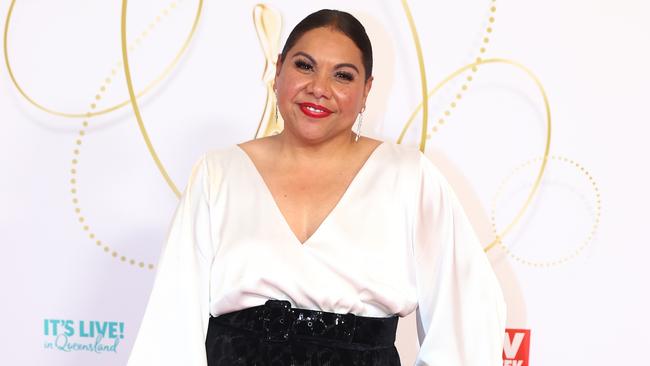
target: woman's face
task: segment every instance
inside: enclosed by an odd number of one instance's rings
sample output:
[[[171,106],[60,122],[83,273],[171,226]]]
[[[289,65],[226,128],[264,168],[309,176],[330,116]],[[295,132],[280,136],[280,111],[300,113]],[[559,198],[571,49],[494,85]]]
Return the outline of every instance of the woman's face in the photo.
[[[288,52],[284,62],[278,61],[275,83],[278,101],[278,107],[285,123],[284,127],[286,131],[309,143],[318,143],[338,136],[349,135],[358,114],[364,106],[372,83],[372,77],[366,82],[361,51],[346,35],[330,28],[315,28],[305,33]]]

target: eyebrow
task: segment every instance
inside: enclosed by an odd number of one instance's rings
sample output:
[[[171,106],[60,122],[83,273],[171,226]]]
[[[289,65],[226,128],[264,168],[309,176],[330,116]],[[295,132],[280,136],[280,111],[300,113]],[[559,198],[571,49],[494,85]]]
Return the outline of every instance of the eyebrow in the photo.
[[[315,65],[317,65],[316,61],[313,57],[306,53],[302,51],[298,51],[291,57],[302,56],[308,59]],[[354,64],[348,63],[341,63],[336,65],[335,64],[335,68],[339,68],[348,67],[353,69],[358,73],[360,74],[359,69]]]

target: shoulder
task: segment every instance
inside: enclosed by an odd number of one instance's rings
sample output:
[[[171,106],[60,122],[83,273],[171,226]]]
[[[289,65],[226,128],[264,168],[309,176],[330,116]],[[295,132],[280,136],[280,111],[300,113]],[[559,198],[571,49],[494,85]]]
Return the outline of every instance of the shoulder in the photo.
[[[441,170],[436,166],[432,160],[419,150],[418,146],[411,146],[389,142],[384,142],[382,147],[384,152],[382,162],[386,167],[393,166],[398,174],[402,177],[410,181],[414,180],[420,185],[427,185],[430,187],[436,187],[440,188],[449,184]]]
[[[418,171],[424,160],[428,160],[419,150],[417,147],[394,143],[394,142],[385,141],[379,147],[383,152],[382,156],[384,163],[393,165],[409,171]]]
[[[242,153],[241,148],[237,145],[232,145],[224,147],[215,148],[205,152],[200,158],[196,164],[203,164],[209,172],[218,171],[222,171],[230,165],[240,159]]]
[[[205,152],[194,162],[190,177],[190,182],[201,180],[208,184],[221,181],[225,173],[232,165],[240,162],[241,156],[240,148],[236,145],[230,145],[232,146],[221,147],[212,149]]]
[[[229,169],[240,163],[241,156],[238,153],[239,146],[235,145],[212,149],[203,153],[194,163],[186,186],[184,195],[198,196],[205,196],[210,202],[220,190]]]

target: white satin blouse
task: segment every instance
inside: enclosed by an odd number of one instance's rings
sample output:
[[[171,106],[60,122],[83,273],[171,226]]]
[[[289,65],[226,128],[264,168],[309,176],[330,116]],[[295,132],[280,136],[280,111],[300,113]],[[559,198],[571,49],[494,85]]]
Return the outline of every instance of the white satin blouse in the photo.
[[[405,316],[417,310],[418,334],[421,346],[415,365],[474,366],[501,366],[505,321],[505,305],[498,281],[452,189],[431,162],[416,149],[385,142],[376,148],[353,180],[340,200],[313,235],[302,245],[286,222],[258,171],[246,153],[237,146],[205,154],[195,165],[189,182],[175,214],[166,244],[161,255],[153,288],[128,365],[133,366],[207,365],[205,342],[209,317],[263,304],[267,299],[289,300],[294,307],[367,316]]]

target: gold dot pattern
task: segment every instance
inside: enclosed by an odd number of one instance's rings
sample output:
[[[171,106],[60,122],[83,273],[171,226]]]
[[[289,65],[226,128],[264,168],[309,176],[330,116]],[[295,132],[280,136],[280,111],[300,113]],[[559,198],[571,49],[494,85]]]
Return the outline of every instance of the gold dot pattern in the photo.
[[[456,92],[456,99],[448,104],[448,108],[443,111],[445,118],[438,118],[438,126],[433,126],[430,133],[426,134],[428,139],[432,137],[432,133],[438,132],[440,126],[441,126],[451,117],[452,109],[455,109],[462,98],[462,93],[467,91],[469,87],[469,83],[474,80],[472,76],[468,74],[467,83],[462,84],[460,90]],[[490,16],[488,20],[490,25],[486,28],[482,40],[482,45],[479,51],[479,55],[486,53],[487,49],[486,47],[490,40],[489,35],[493,30],[493,24],[495,21],[494,15],[496,11],[496,0],[490,0]],[[484,60],[478,55],[475,60],[476,65],[471,68],[471,72],[474,73],[478,72],[478,65]]]
[[[91,111],[86,112],[87,119],[83,120],[75,144],[75,148],[73,152],[74,157],[71,161],[72,167],[70,170],[72,176],[70,180],[71,188],[70,192],[73,196],[74,211],[77,217],[78,222],[81,224],[83,231],[88,232],[88,238],[95,243],[97,247],[102,248],[105,253],[116,259],[134,266],[137,264],[139,268],[145,268],[152,270],[156,267],[150,263],[146,264],[142,261],[137,261],[136,259],[130,258],[96,238],[96,233],[94,233],[86,222],[86,218],[80,214],[82,210],[79,206],[78,187],[78,170],[80,150],[83,139],[87,134],[86,128],[91,124],[89,122]],[[169,10],[175,8],[182,0],[173,2],[166,8],[161,11],[155,22],[151,22],[147,27],[148,30],[143,31],[140,36],[136,38],[136,46],[141,44],[142,39],[146,37],[151,31],[155,29],[156,25],[161,22],[164,17],[169,15]],[[103,84],[99,88],[99,90],[89,105],[90,110],[96,109],[99,102],[107,91],[112,79],[111,77],[106,77]],[[118,70],[122,68],[122,63],[118,62],[110,71],[110,75],[116,75]],[[135,49],[135,45],[131,45],[130,48]]]
[[[581,244],[572,252],[560,258],[550,261],[536,261],[525,258],[514,253],[506,246],[498,235],[498,231],[496,225],[496,203],[507,183],[511,178],[525,168],[542,161],[542,157],[538,157],[525,162],[513,170],[509,176],[503,180],[496,194],[492,203],[491,216],[491,223],[493,232],[500,247],[512,258],[518,262],[530,266],[540,268],[558,266],[574,259],[582,252],[593,239],[600,223],[601,209],[601,198],[600,191],[596,182],[592,175],[579,163],[563,156],[549,156],[550,160],[568,164],[577,169],[589,182],[594,193],[595,210],[594,219],[589,233]]]

